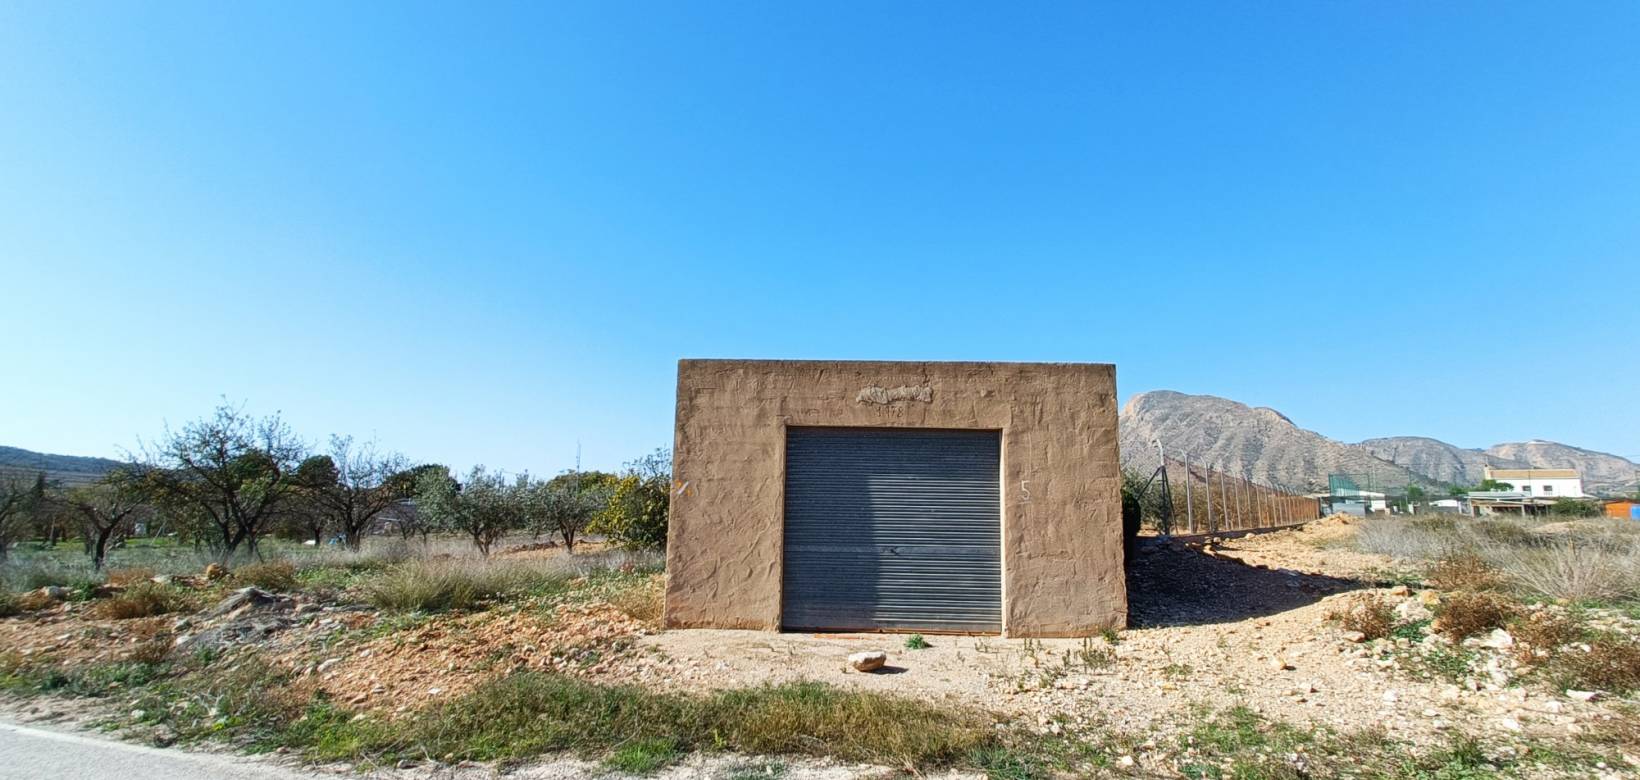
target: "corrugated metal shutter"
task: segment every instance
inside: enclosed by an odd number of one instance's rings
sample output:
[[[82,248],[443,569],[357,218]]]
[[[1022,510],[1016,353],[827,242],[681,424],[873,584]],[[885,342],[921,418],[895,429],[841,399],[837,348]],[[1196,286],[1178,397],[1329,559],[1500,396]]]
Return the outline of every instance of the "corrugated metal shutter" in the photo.
[[[1000,501],[1000,439],[997,431],[794,427],[787,430],[782,624],[787,628],[810,630],[914,629],[924,631],[997,632],[1001,630]]]

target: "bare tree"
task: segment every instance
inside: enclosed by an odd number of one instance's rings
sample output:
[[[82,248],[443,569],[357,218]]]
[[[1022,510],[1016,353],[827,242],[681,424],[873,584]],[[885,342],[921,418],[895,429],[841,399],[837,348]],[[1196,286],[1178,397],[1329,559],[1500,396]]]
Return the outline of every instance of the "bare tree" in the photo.
[[[349,548],[356,551],[360,548],[363,536],[380,516],[407,496],[405,480],[397,478],[407,470],[408,462],[401,454],[378,452],[373,443],[355,444],[352,437],[332,435],[328,454],[309,457],[298,469],[298,481],[302,496],[324,517],[330,528],[340,532]]]
[[[180,516],[196,520],[208,545],[225,561],[241,549],[256,555],[259,539],[266,533],[297,486],[293,475],[306,449],[277,414],[258,420],[223,402],[210,417],[187,424],[179,431],[167,430],[161,442],[130,468],[145,495],[163,508],[173,508]]]
[[[99,571],[103,568],[110,543],[120,541],[129,534],[134,523],[150,509],[134,482],[116,473],[101,482],[67,490],[56,500],[77,523],[86,552],[92,561],[93,569]]]

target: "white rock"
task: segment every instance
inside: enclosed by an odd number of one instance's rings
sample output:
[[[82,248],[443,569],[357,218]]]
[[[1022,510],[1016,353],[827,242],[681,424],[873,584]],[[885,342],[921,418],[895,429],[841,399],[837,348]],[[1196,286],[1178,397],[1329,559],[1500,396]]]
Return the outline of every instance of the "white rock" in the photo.
[[[1514,646],[1514,642],[1513,638],[1509,633],[1503,629],[1499,628],[1494,630],[1479,642],[1479,646],[1491,649],[1507,649]]]
[[[1382,699],[1385,703],[1393,703],[1398,701],[1399,695],[1395,689],[1390,689],[1383,692]]]
[[[1598,691],[1585,691],[1570,689],[1565,691],[1567,697],[1576,700],[1584,702],[1592,702],[1598,700],[1603,697],[1602,693]]]
[[[1498,721],[1498,725],[1503,729],[1508,731],[1517,732],[1522,730],[1522,724],[1517,720],[1510,718],[1503,718]]]
[[[849,665],[855,670],[864,672],[877,670],[883,667],[887,661],[887,655],[886,651],[867,651],[851,654],[848,658]]]

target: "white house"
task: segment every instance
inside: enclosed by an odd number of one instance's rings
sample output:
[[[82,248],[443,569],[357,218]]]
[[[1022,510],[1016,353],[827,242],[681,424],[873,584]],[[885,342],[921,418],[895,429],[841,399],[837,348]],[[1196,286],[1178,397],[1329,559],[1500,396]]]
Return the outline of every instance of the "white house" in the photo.
[[[1510,485],[1513,491],[1535,498],[1546,498],[1551,499],[1584,497],[1580,475],[1573,469],[1507,469],[1484,467],[1484,478]]]

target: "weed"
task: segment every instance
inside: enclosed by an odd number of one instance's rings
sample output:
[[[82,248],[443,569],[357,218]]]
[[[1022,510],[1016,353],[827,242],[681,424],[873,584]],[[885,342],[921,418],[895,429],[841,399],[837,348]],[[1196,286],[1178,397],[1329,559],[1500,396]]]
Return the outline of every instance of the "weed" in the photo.
[[[560,585],[572,578],[567,572],[547,570],[521,563],[484,560],[434,560],[412,562],[393,568],[366,584],[366,595],[372,604],[383,610],[432,612],[476,609],[507,594],[521,594],[548,584]]]
[[[186,610],[191,604],[171,587],[150,582],[144,582],[126,589],[122,592],[95,604],[91,612],[98,617],[109,619],[129,619],[153,616]]]
[[[1394,624],[1394,609],[1383,596],[1375,593],[1352,596],[1340,609],[1336,609],[1328,614],[1326,618],[1338,622],[1343,630],[1359,632],[1368,639],[1378,639],[1388,636]]]
[[[1442,602],[1435,622],[1433,626],[1436,631],[1456,641],[1504,626],[1516,612],[1516,606],[1497,594],[1481,592],[1461,592],[1452,595]]]
[[[915,650],[927,649],[931,646],[921,634],[912,634],[904,641],[904,647],[908,649]]]
[[[0,590],[0,618],[9,617],[20,614],[23,610],[19,603],[19,597],[7,591]]]
[[[1452,682],[1460,681],[1469,675],[1475,656],[1474,652],[1461,648],[1430,647],[1418,658],[1423,668],[1433,675]]]
[[[1109,644],[1113,646],[1117,644],[1121,641],[1120,635],[1115,629],[1107,627],[1101,631],[1101,636]]]
[[[1162,669],[1162,675],[1170,679],[1177,680],[1182,680],[1190,678],[1194,672],[1193,667],[1188,664],[1178,663],[1173,663],[1166,666]]]
[[[605,764],[614,769],[633,774],[650,774],[674,762],[683,754],[675,740],[663,737],[650,737],[634,740],[618,747],[606,760]]]
[[[1432,621],[1428,619],[1396,624],[1390,632],[1390,637],[1396,639],[1405,639],[1411,642],[1419,642],[1425,638]]]
[[[257,587],[265,590],[282,592],[294,590],[297,586],[297,570],[295,565],[287,560],[271,561],[247,564],[239,567],[232,572],[233,579],[238,583]]]

